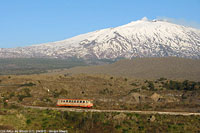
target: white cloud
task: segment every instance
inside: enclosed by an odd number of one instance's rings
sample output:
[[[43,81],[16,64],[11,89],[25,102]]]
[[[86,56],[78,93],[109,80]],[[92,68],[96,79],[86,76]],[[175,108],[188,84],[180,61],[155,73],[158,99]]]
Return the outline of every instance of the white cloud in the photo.
[[[200,29],[200,23],[198,23],[194,21],[190,21],[183,19],[178,19],[166,17],[157,17],[157,20],[160,20],[169,22],[177,24],[191,27],[195,28]]]
[[[146,17],[144,17],[140,20],[147,21],[148,21],[148,18]]]

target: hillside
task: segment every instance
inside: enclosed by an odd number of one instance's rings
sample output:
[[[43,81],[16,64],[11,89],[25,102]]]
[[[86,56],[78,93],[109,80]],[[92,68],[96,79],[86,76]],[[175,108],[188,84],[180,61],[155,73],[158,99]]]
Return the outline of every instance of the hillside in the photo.
[[[162,77],[168,78],[171,79],[181,79],[196,80],[200,81],[200,60],[194,59],[189,59],[170,57],[166,57],[168,58],[135,58],[131,60],[121,60],[115,63],[106,65],[93,66],[77,67],[58,72],[61,73],[71,73],[75,74],[79,73],[98,74],[108,74],[112,75],[125,76],[144,79],[156,79]]]
[[[177,111],[196,112],[200,111],[199,101],[200,91],[200,82],[197,82],[185,80],[180,81],[172,80],[164,78],[160,78],[155,80],[145,80],[126,77],[103,75],[96,75],[82,74],[70,75],[66,74],[50,74],[20,75],[0,76],[0,107],[7,104],[10,105],[14,104],[17,105],[45,106],[56,107],[57,99],[61,98],[82,99],[92,99],[94,104],[93,108],[98,109],[113,109],[136,110],[146,110],[169,111]]]
[[[80,59],[73,58],[63,59],[59,59],[41,58],[10,58],[6,59],[0,59],[0,75],[17,74],[15,75],[29,74],[44,73],[48,71],[49,70],[56,69],[71,68],[77,66],[83,66],[88,65],[86,62]]]

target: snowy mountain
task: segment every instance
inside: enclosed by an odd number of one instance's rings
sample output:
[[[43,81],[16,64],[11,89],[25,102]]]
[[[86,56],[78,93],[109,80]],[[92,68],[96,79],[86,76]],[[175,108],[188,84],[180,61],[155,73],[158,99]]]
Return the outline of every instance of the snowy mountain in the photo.
[[[119,27],[100,30],[81,35],[68,39],[60,41],[42,44],[29,46],[30,47],[8,48],[0,48],[0,58],[23,58],[40,57],[59,58],[63,58],[74,57],[88,59],[94,58],[95,59],[111,59],[123,57],[127,58],[140,57],[161,57],[172,56],[192,58],[196,58],[200,59],[200,30],[188,27],[183,26],[160,20],[155,20],[151,21],[144,18],[141,20],[135,21]]]

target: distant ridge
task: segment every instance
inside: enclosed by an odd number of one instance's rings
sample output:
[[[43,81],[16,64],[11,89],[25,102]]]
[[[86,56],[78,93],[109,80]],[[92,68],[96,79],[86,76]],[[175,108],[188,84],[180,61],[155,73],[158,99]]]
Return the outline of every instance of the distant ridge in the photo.
[[[188,59],[172,57],[168,57],[164,58],[135,58],[131,60],[121,60],[117,62],[112,64],[99,66],[79,67],[72,68],[64,71],[61,73],[70,73],[77,74],[81,73],[94,74],[106,74],[122,76],[127,76],[142,79],[157,79],[163,77],[171,79],[189,80],[200,81],[200,60],[194,59]]]

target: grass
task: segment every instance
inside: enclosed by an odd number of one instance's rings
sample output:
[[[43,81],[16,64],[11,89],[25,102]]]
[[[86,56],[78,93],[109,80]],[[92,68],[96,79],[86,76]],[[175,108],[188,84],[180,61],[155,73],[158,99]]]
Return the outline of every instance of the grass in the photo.
[[[67,130],[70,132],[112,132],[119,132],[117,133],[124,132],[200,132],[200,116],[181,116],[159,115],[154,115],[155,119],[154,121],[148,121],[153,115],[149,115],[130,113],[123,113],[123,117],[119,117],[120,113],[108,113],[74,112],[64,112],[56,110],[48,110],[28,109],[20,108],[16,109],[8,108],[1,108],[0,111],[5,113],[0,113],[0,130],[10,127],[8,128],[14,129],[39,130],[43,129],[48,130]]]

